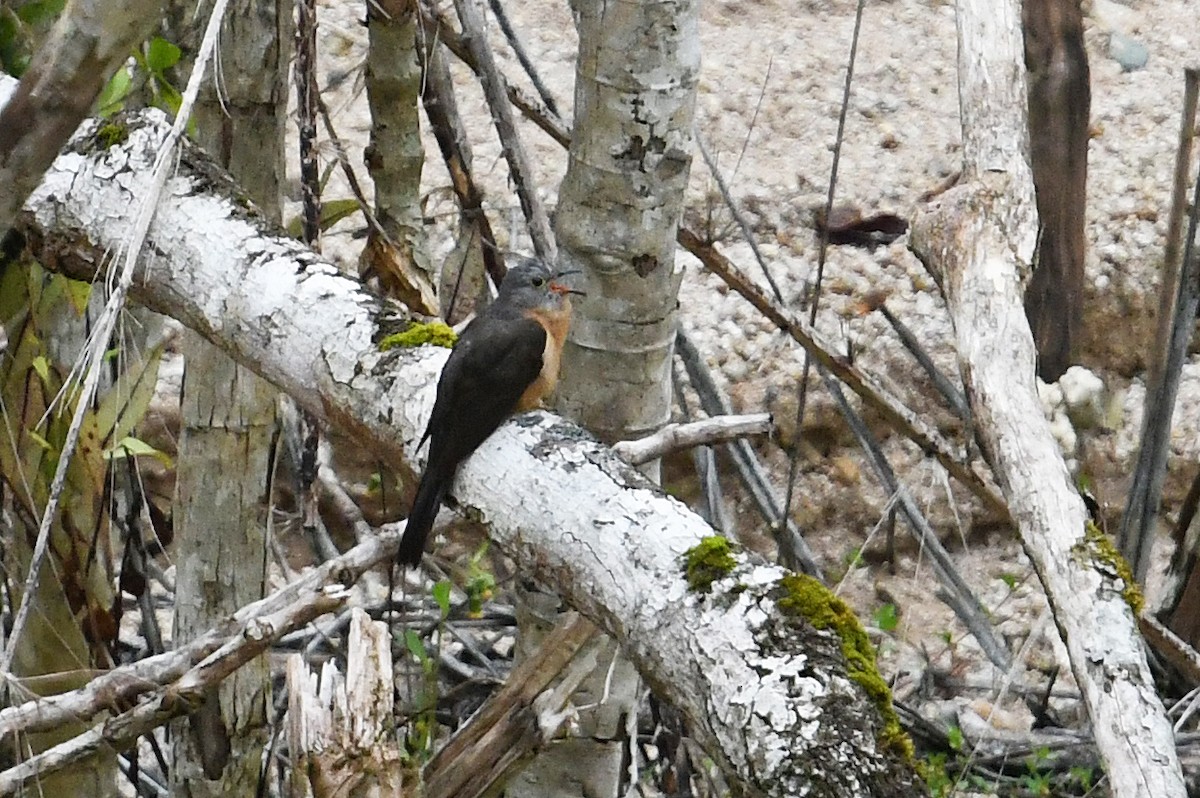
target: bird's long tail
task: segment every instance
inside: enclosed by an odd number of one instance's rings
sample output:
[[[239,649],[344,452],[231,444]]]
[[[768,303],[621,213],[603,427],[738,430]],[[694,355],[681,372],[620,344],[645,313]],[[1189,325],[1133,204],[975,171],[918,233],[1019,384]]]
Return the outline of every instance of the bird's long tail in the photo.
[[[420,482],[397,554],[397,560],[400,564],[415,567],[420,562],[428,535],[452,480],[439,472],[441,470],[428,467]]]

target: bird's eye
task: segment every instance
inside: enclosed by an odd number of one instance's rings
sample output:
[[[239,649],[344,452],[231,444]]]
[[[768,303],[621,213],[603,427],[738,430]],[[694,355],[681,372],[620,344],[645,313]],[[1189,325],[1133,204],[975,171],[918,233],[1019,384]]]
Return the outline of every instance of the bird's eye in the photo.
[[[538,276],[532,277],[532,286],[541,288],[545,284],[546,280],[542,277]]]

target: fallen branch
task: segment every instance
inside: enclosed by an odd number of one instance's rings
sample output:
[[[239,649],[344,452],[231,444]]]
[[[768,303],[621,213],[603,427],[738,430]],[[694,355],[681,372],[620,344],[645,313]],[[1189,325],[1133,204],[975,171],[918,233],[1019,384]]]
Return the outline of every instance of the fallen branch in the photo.
[[[769,413],[717,416],[682,424],[672,422],[651,435],[635,440],[618,442],[612,448],[616,454],[635,466],[657,459],[674,452],[693,448],[699,446],[725,442],[753,435],[769,434],[774,426]]]
[[[1035,383],[1035,347],[1024,309],[1022,272],[1031,262],[1038,235],[1031,170],[1027,162],[1022,48],[1017,0],[960,0],[958,4],[960,106],[963,110],[964,183],[941,196],[913,224],[911,246],[942,285],[955,331],[956,347],[981,446],[1011,507],[1024,547],[1043,586],[1069,656],[1114,798],[1181,798],[1186,794],[1170,725],[1154,687],[1136,629],[1136,589],[1130,573],[1103,534],[1091,522],[1043,414]]]

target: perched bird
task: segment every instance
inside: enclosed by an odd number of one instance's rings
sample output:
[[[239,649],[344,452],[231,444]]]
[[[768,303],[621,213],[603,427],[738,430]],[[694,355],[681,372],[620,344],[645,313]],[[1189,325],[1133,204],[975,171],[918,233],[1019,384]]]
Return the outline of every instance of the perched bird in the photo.
[[[462,333],[440,375],[433,411],[418,448],[429,440],[429,456],[397,554],[398,562],[412,567],[419,563],[430,528],[451,485],[458,465],[478,448],[511,414],[532,409],[557,385],[562,348],[567,334],[571,311],[570,293],[581,294],[558,280],[570,272],[554,273],[538,260],[522,259],[504,278],[496,300],[476,317]]]

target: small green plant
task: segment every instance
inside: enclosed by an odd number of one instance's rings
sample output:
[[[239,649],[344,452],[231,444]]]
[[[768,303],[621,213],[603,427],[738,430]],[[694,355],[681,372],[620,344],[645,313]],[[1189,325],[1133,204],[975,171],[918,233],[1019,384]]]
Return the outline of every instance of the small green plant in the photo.
[[[950,747],[955,751],[963,751],[965,740],[961,729],[957,725],[952,725],[947,732],[947,740]]]
[[[1095,777],[1095,773],[1093,768],[1081,766],[1076,766],[1069,769],[1068,773],[1071,781],[1079,786],[1083,792],[1087,793],[1091,791],[1094,785]]]
[[[898,627],[898,613],[894,604],[890,603],[886,603],[876,609],[873,615],[873,620],[876,627],[885,632],[892,632]]]
[[[133,52],[133,63],[124,65],[114,73],[102,91],[97,101],[97,115],[104,117],[111,116],[123,110],[130,95],[139,81],[147,88],[152,103],[175,117],[181,107],[182,95],[168,77],[169,71],[178,64],[183,54],[178,46],[156,35]]]
[[[472,618],[478,618],[482,616],[483,607],[486,602],[490,601],[494,593],[496,585],[495,575],[486,567],[484,559],[489,548],[486,540],[477,551],[471,557],[467,567],[467,577],[463,588],[467,595],[468,609],[468,616]]]
[[[916,763],[916,770],[926,785],[932,798],[947,798],[954,786],[955,781],[947,771],[946,762],[946,754],[942,752],[936,752],[928,755]]]

